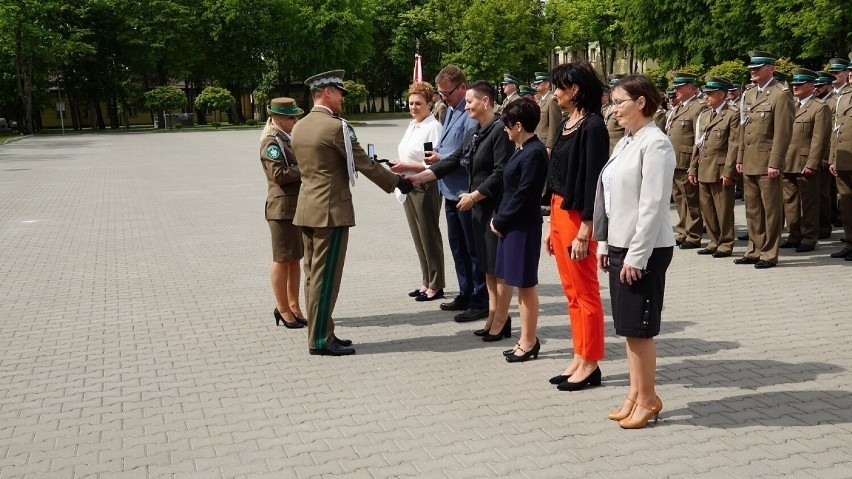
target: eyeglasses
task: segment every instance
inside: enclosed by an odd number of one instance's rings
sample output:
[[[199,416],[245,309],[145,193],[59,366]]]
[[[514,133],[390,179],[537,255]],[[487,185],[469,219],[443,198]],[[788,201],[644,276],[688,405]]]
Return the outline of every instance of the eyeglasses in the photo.
[[[619,108],[625,103],[631,101],[635,101],[635,99],[629,98],[627,99],[618,99],[620,100],[612,99],[611,101],[613,105],[614,106],[612,107]]]
[[[451,90],[450,91],[446,91],[438,90],[439,95],[446,97],[447,97],[453,94],[461,85],[461,83],[459,83]]]

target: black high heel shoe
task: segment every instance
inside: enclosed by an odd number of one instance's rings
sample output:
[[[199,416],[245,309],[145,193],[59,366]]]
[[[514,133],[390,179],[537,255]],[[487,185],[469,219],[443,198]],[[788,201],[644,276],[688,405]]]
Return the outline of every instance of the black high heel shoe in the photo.
[[[482,340],[486,342],[493,342],[498,341],[504,338],[511,338],[511,318],[509,317],[505,322],[503,327],[499,333],[495,335],[490,334],[490,330],[486,335],[482,337]]]
[[[484,329],[480,329],[473,332],[474,335],[479,337],[483,337],[487,335],[489,335],[488,334],[490,330],[489,328],[482,328]]]
[[[530,359],[537,359],[540,349],[540,343],[537,337],[536,342],[534,346],[530,351],[526,351],[519,346],[518,349],[524,352],[524,354],[520,356],[513,354],[504,357],[508,363],[524,362]]]
[[[521,347],[519,343],[515,343],[517,344],[511,349],[504,350],[502,354],[504,355],[502,356],[508,356],[513,355],[517,348]]]
[[[295,322],[291,323],[285,320],[276,307],[274,310],[274,315],[276,322],[276,326],[280,326],[283,324],[286,328],[290,329],[294,329],[303,328],[305,325],[301,323],[298,319]]]
[[[578,391],[591,386],[600,386],[602,375],[599,367],[597,367],[588,377],[581,381],[576,383],[574,382],[564,381],[557,386],[557,389],[561,391]]]
[[[561,384],[562,383],[566,381],[572,375],[558,375],[549,379],[549,383],[555,385]]]

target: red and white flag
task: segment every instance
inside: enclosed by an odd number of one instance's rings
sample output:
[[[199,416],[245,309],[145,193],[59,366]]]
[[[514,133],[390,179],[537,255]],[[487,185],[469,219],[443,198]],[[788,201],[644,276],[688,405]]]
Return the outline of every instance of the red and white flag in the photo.
[[[422,71],[421,58],[421,54],[415,54],[414,58],[413,79],[414,83],[423,81]]]

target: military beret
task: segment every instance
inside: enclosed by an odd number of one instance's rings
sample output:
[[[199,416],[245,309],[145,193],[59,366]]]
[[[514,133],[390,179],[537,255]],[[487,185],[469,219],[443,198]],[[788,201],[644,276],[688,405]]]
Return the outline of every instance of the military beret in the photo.
[[[537,85],[542,82],[546,81],[550,81],[549,75],[548,72],[535,72],[535,76],[532,85]]]
[[[280,97],[271,100],[270,105],[266,107],[269,115],[299,116],[305,113],[300,107],[298,107],[294,99],[286,97]]]
[[[519,85],[520,81],[516,78],[513,76],[509,74],[505,74],[503,79],[501,83],[502,85],[511,84]]]
[[[328,86],[333,86],[341,90],[345,97],[349,92],[344,88],[343,83],[344,70],[334,70],[317,74],[305,80],[304,83],[311,91]]]
[[[526,85],[519,87],[519,93],[521,96],[526,95],[534,95],[536,91],[531,87]]]
[[[818,76],[815,81],[814,80],[815,85],[828,85],[833,83],[836,81],[836,77],[830,72],[824,71],[817,72]]]
[[[705,85],[703,89],[704,92],[720,91],[724,91],[726,92],[733,89],[733,85],[731,81],[725,78],[721,77],[711,76],[707,76]]]
[[[830,72],[837,72],[845,70],[849,67],[849,61],[839,58],[833,58],[829,60],[829,65],[827,70]]]
[[[748,53],[750,57],[750,61],[748,65],[749,69],[761,67],[767,65],[775,65],[777,60],[777,55],[765,51],[753,50]]]
[[[612,74],[608,76],[609,84],[612,87],[618,84],[618,82],[626,75],[622,74]]]
[[[693,74],[684,72],[675,72],[673,80],[673,86],[676,87],[687,84],[695,84],[697,81],[697,76]]]
[[[815,72],[811,70],[802,68],[797,68],[792,70],[792,77],[791,84],[796,85],[800,85],[809,82],[815,82],[819,75]]]

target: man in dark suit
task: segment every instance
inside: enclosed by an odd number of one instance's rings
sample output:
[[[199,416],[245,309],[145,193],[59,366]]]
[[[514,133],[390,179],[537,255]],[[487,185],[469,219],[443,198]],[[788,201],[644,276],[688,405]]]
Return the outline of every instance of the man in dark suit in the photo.
[[[302,182],[293,224],[301,226],[305,257],[305,292],[307,304],[310,354],[335,356],[355,354],[350,341],[335,337],[332,315],[338,294],[345,258],[349,228],[355,225],[350,185],[354,185],[357,170],[389,194],[398,187],[404,194],[412,190],[411,183],[371,160],[360,146],[354,131],[348,123],[339,117],[347,91],[343,86],[343,69],[313,75],[304,82],[311,90],[315,106],[294,128],[292,146],[299,161]]]

